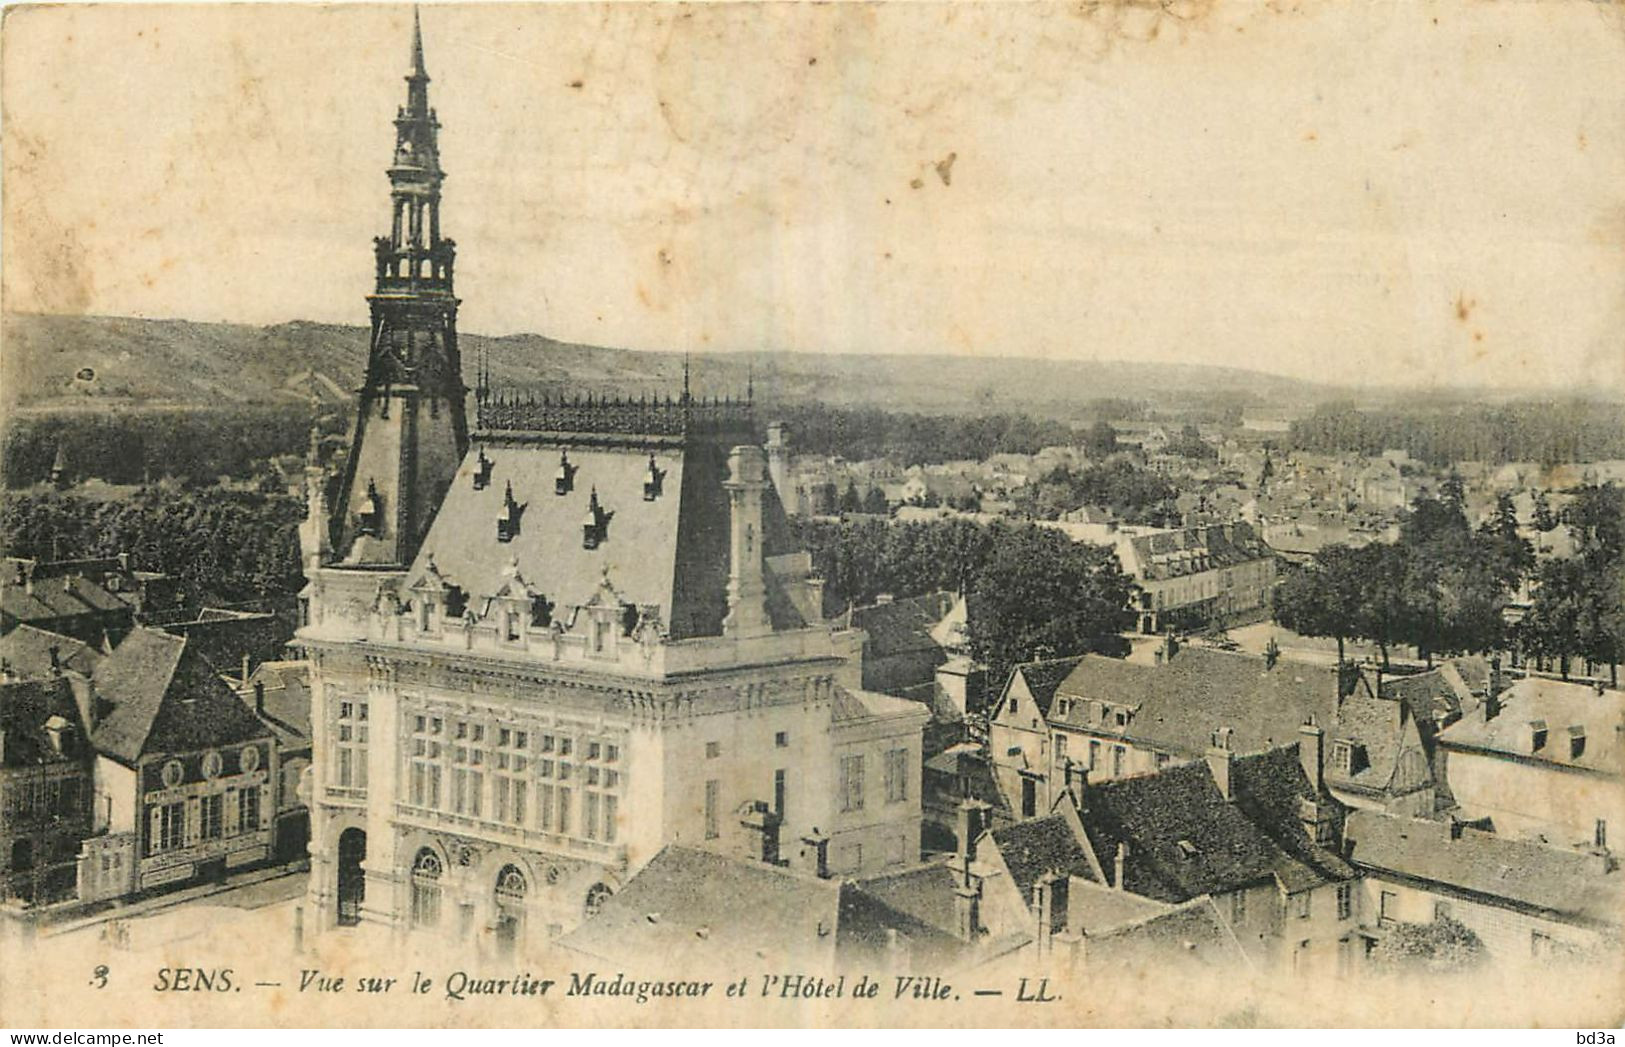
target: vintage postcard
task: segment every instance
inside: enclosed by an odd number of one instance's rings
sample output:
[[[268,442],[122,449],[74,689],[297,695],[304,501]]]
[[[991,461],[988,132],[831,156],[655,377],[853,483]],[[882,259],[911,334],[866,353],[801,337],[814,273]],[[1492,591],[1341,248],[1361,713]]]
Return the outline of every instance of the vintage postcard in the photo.
[[[1625,113],[1625,7],[1587,0],[1386,4],[1244,0],[1092,0],[1064,3],[74,4],[6,7],[0,39],[4,227],[0,342],[0,1025],[9,1029],[1014,1026],[1619,1028],[1625,943]]]

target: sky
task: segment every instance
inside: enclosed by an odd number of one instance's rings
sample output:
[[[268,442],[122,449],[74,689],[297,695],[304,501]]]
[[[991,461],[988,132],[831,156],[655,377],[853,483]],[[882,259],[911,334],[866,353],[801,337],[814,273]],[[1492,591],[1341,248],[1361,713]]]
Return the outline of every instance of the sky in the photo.
[[[1226,364],[1346,384],[1625,388],[1625,15],[1617,5],[1577,1],[1124,2],[1053,4],[423,5],[422,24],[446,171],[443,230],[457,240],[461,329],[648,349],[911,353]],[[0,58],[4,113],[4,309],[272,323],[295,319],[365,324],[374,236],[386,232],[393,113],[404,97],[412,9],[372,6],[74,6],[7,9]]]

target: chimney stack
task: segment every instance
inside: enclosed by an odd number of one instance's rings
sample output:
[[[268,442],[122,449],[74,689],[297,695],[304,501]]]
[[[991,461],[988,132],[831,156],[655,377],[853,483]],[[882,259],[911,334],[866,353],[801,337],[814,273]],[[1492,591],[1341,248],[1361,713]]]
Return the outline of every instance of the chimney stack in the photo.
[[[764,635],[773,631],[767,612],[762,546],[763,494],[767,487],[765,457],[761,447],[742,445],[733,448],[729,458],[729,479],[723,484],[730,498],[730,553],[727,591],[728,611],[723,623],[724,635],[741,638]]]
[[[1280,653],[1280,648],[1273,635],[1268,641],[1264,650],[1264,658],[1266,671],[1274,668],[1279,661]]]
[[[256,714],[262,717],[265,715],[265,687],[263,681],[256,681],[253,685],[254,705]]]
[[[1128,851],[1126,842],[1119,842],[1114,859],[1114,876],[1113,885],[1118,891],[1126,890],[1125,882],[1126,878],[1126,863]]]
[[[1213,732],[1211,745],[1206,754],[1206,759],[1214,780],[1222,795],[1227,801],[1232,799],[1231,776],[1234,754],[1231,748],[1231,740],[1232,728],[1222,727]]]
[[[1084,802],[1084,796],[1088,783],[1088,770],[1086,766],[1069,758],[1066,762],[1064,774],[1066,787],[1071,796],[1075,806],[1081,810]]]
[[[60,658],[60,647],[56,644],[51,644],[48,649],[49,663],[50,670],[52,674],[60,674],[62,668]]]
[[[1045,873],[1036,880],[1033,889],[1032,905],[1036,922],[1035,945],[1039,960],[1047,957],[1051,950],[1054,882],[1056,878],[1055,873]]]
[[[802,855],[804,862],[811,852],[816,875],[823,880],[829,878],[828,857],[828,850],[829,838],[814,827],[809,835],[802,837],[803,848]]]
[[[967,879],[969,875],[969,865],[976,859],[977,849],[977,840],[983,829],[982,816],[986,807],[984,803],[970,797],[958,803],[958,862]]]
[[[1323,730],[1310,717],[1300,728],[1299,752],[1300,764],[1314,792],[1318,795],[1322,790],[1322,781],[1324,750]]]

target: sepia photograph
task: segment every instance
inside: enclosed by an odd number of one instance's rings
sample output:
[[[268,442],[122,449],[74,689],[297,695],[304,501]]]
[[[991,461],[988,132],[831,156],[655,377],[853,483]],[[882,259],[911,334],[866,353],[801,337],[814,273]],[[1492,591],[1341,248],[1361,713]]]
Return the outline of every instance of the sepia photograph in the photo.
[[[633,3],[81,3],[4,6],[0,46],[0,1028],[45,1029],[381,1029],[952,1028],[1619,1030],[1625,1015],[1625,133],[1625,6],[1607,0],[906,2]]]

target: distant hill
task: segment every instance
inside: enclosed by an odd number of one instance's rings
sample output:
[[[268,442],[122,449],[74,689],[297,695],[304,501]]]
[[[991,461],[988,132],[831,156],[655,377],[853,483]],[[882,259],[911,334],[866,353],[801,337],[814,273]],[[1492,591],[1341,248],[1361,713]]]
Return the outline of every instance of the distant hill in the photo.
[[[361,327],[294,322],[265,327],[109,317],[13,315],[3,319],[0,381],[7,406],[49,411],[142,406],[240,406],[302,403],[314,394],[328,402],[341,400],[362,381],[369,332]],[[1332,387],[1237,368],[1121,362],[1068,362],[992,357],[763,353],[693,354],[693,381],[696,394],[742,394],[753,375],[757,399],[767,404],[818,399],[828,404],[947,414],[1016,411],[1074,421],[1085,403],[1108,398],[1151,401],[1154,405],[1212,402],[1217,398],[1266,403],[1313,403],[1338,395]],[[490,354],[494,385],[587,393],[675,393],[681,386],[683,356],[674,352],[650,352],[562,343],[540,335],[462,336],[466,380],[473,384],[475,355],[483,348]]]

